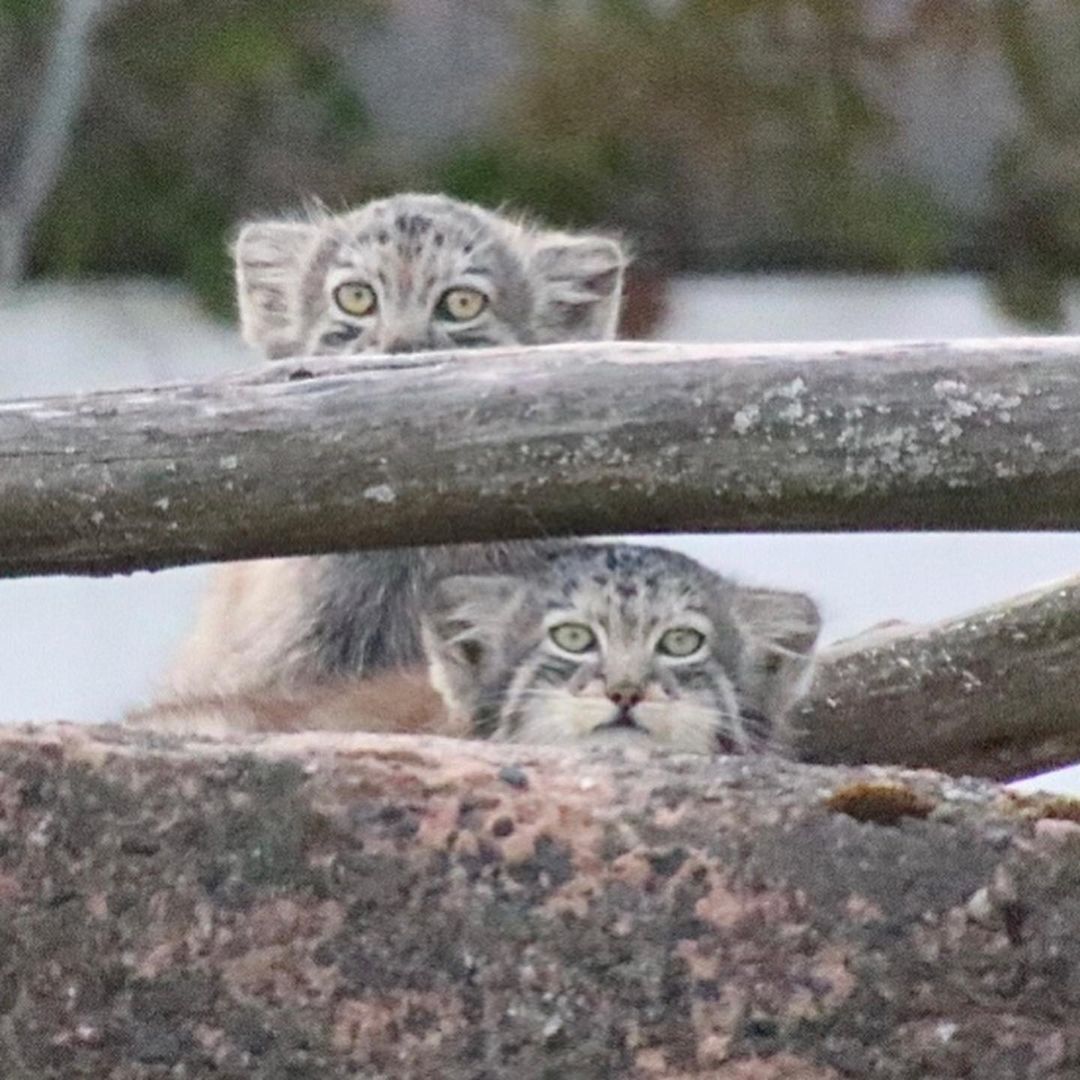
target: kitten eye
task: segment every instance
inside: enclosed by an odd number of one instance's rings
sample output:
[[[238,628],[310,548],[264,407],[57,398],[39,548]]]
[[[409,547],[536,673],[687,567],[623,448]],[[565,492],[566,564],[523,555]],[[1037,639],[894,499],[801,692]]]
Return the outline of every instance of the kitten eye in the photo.
[[[334,301],[343,312],[356,317],[362,317],[373,313],[376,307],[376,295],[370,286],[361,282],[346,282],[336,287],[333,292]]]
[[[596,636],[589,627],[581,623],[564,623],[553,626],[549,631],[549,636],[554,643],[565,651],[573,653],[584,653],[593,647],[596,643]]]
[[[690,627],[678,627],[666,631],[661,637],[657,645],[657,650],[666,655],[674,657],[687,657],[698,651],[704,643],[706,637],[700,632]]]
[[[467,321],[476,317],[484,310],[488,303],[488,297],[479,290],[465,287],[448,289],[441,298],[436,308],[436,313],[439,317],[455,321]]]

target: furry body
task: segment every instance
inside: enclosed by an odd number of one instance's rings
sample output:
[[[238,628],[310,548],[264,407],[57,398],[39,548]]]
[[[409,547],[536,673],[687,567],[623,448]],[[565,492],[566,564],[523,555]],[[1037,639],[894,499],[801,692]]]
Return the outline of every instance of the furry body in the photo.
[[[420,612],[426,595],[437,581],[449,575],[492,572],[515,573],[539,564],[545,553],[566,546],[560,543],[513,543],[385,550],[339,555],[240,562],[219,568],[204,600],[193,632],[187,637],[167,680],[166,699],[284,690],[423,664],[425,656],[420,637]]]
[[[352,355],[610,338],[615,333],[625,258],[612,239],[543,230],[443,196],[405,194],[377,201],[341,215],[316,214],[308,221],[258,221],[241,229],[234,250],[242,336],[270,358],[292,355]],[[206,599],[196,625],[166,680],[166,695],[197,696],[286,687],[348,675],[361,675],[420,662],[419,600],[434,579],[444,575],[520,568],[551,545],[524,543],[405,549],[232,565],[221,569]]]

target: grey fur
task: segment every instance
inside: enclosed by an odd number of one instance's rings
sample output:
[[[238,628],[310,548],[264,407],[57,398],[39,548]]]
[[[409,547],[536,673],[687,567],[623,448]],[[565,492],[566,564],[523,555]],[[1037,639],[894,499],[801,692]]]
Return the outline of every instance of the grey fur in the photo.
[[[581,545],[548,555],[533,569],[507,574],[460,576],[445,579],[431,592],[422,621],[433,681],[452,713],[469,723],[477,736],[512,741],[571,743],[584,739],[647,738],[677,748],[699,752],[748,752],[780,749],[786,744],[784,719],[803,687],[820,621],[816,606],[803,595],[741,589],[685,556],[657,548],[610,544]],[[587,627],[596,635],[594,646],[578,656],[552,642],[551,625],[568,623]],[[665,656],[660,643],[666,631],[683,627],[703,635],[704,645],[690,657]]]
[[[338,215],[314,210],[306,220],[252,222],[242,228],[233,244],[242,335],[269,358],[306,354],[343,355],[610,338],[615,333],[625,259],[617,243],[605,237],[550,231],[439,195],[402,194]],[[281,579],[280,591],[263,575],[253,590],[247,563],[225,568],[167,681],[169,694],[234,693],[420,663],[419,600],[432,581],[447,574],[526,569],[544,552],[562,544],[520,542],[494,545],[404,549],[278,561],[271,568]],[[447,289],[479,290],[488,302],[476,318],[457,323],[439,313]],[[352,316],[335,303],[334,290],[344,282],[369,285],[378,300],[370,315]],[[243,605],[257,591],[260,600]]]
[[[306,658],[311,668],[290,678],[314,678],[370,672],[414,665],[425,660],[418,615],[426,595],[442,577],[472,573],[525,573],[542,564],[546,553],[563,548],[564,543],[555,541],[547,543],[511,542],[500,544],[384,550],[318,558],[318,571],[310,595],[310,620],[303,626],[304,636],[297,654]]]
[[[317,210],[306,220],[254,222],[240,230],[234,247],[241,324],[245,339],[272,358],[295,354],[343,354],[607,338],[615,332],[625,259],[612,239],[548,231],[442,196],[404,194],[336,216]],[[543,571],[552,555],[579,547],[572,542],[551,541],[400,549],[224,566],[168,680],[167,695],[231,694],[310,683],[423,663],[425,656],[420,634],[420,609],[438,581],[456,574],[521,578]],[[759,743],[774,739],[773,729],[805,684],[819,620],[811,600],[791,594],[735,589],[728,600],[743,643],[739,695],[742,724]],[[478,319],[456,324],[435,316],[441,292],[458,285],[479,289],[490,300]],[[342,281],[363,282],[376,290],[378,304],[372,315],[353,318],[335,306],[332,290]],[[694,567],[708,593],[720,579],[689,561],[667,553],[665,566]]]
[[[315,211],[307,221],[265,221],[248,224],[240,231],[234,247],[241,325],[245,339],[271,357],[305,354],[339,355],[611,338],[615,332],[625,259],[617,243],[605,237],[573,235],[541,229],[444,196],[405,194],[371,203],[338,216]],[[454,285],[479,289],[489,301],[479,318],[460,324],[434,316],[440,297]],[[351,316],[335,305],[332,290],[342,282],[362,282],[377,291],[379,304],[370,316]]]

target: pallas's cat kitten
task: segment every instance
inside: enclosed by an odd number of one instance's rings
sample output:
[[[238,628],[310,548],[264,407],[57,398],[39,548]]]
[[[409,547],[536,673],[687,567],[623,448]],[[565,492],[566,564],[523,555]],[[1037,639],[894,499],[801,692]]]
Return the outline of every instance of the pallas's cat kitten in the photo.
[[[530,570],[451,576],[434,585],[418,600],[431,680],[418,668],[323,680],[300,687],[187,696],[128,716],[131,723],[181,733],[211,735],[312,730],[420,733],[551,744],[636,743],[705,753],[783,751],[787,748],[786,715],[807,687],[820,619],[815,603],[803,594],[743,588],[674,551],[621,544],[583,544],[540,554]]]
[[[343,214],[314,213],[307,219],[254,221],[240,231],[233,250],[242,336],[268,358],[317,354],[335,356],[604,339],[613,336],[619,309],[625,258],[618,244],[607,237],[548,230],[440,195],[402,194],[370,203]],[[225,693],[300,685],[420,663],[419,601],[429,582],[445,574],[514,569],[547,545],[524,543],[405,549],[233,564],[222,569],[208,594],[197,623],[168,679],[169,695]]]
[[[684,751],[738,753],[783,748],[783,717],[809,680],[810,650],[820,628],[817,608],[806,598],[782,593],[785,624],[768,625],[760,610],[747,612],[754,596],[690,559],[669,551],[623,544],[581,546],[550,555],[545,568],[515,575],[472,575],[447,578],[433,590],[422,624],[434,684],[454,717],[468,725],[477,736],[506,741],[568,745],[580,742],[651,742]],[[757,598],[767,607],[778,594],[760,593]]]

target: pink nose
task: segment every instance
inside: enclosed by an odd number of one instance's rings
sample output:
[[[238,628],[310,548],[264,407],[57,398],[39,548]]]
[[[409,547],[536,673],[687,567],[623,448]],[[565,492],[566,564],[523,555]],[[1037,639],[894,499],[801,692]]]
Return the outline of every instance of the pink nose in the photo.
[[[624,687],[609,690],[607,696],[612,703],[619,706],[634,707],[642,701],[643,697],[641,691],[635,688],[629,689]]]

